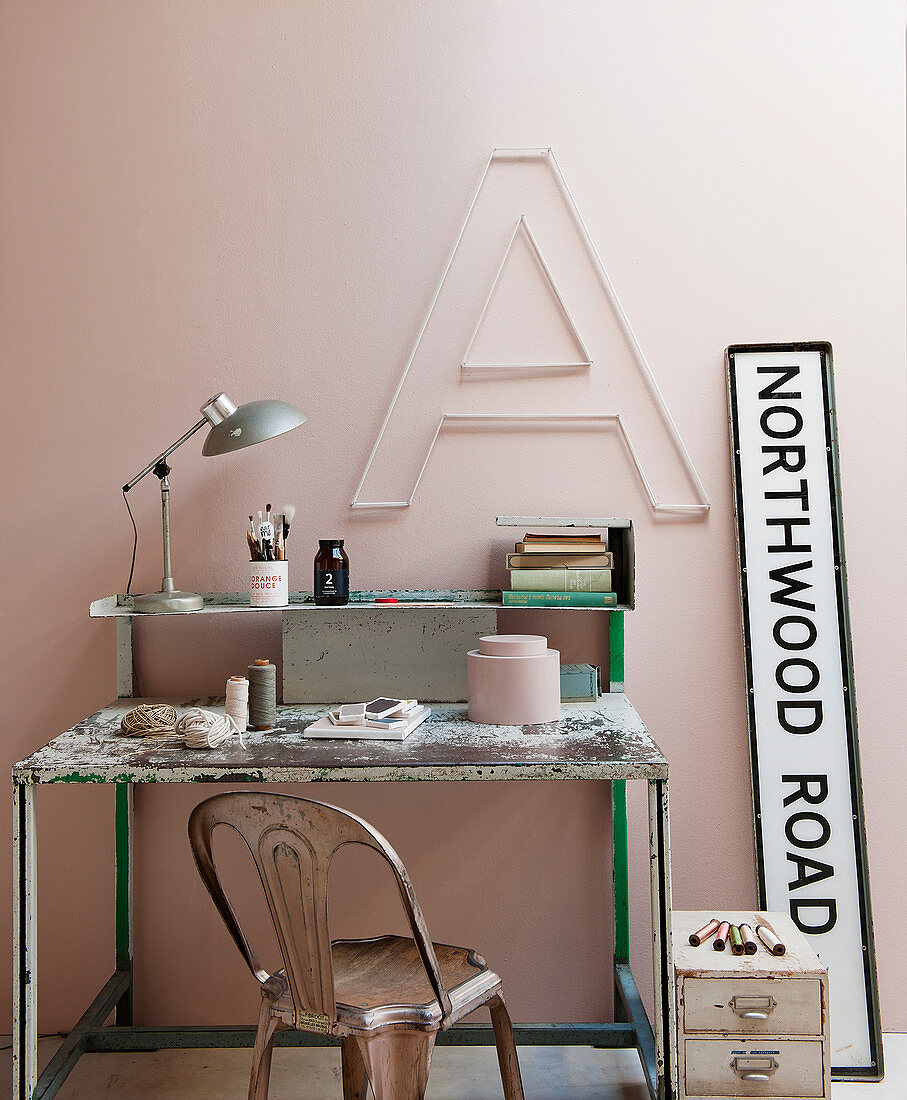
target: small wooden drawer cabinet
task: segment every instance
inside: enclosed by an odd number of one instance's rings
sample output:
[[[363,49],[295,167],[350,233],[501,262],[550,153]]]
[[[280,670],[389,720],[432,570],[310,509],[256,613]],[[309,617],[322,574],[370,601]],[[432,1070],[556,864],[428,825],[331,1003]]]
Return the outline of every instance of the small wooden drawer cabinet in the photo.
[[[673,912],[673,943],[677,1005],[677,1058],[680,1100],[750,1097],[771,1097],[775,1100],[831,1100],[827,972],[804,936],[784,914],[748,912]],[[712,938],[699,947],[690,946],[689,935],[708,923],[713,916],[737,924],[769,923],[787,948],[784,956],[772,956],[760,940],[756,955],[733,955],[729,944],[724,952],[714,951]]]

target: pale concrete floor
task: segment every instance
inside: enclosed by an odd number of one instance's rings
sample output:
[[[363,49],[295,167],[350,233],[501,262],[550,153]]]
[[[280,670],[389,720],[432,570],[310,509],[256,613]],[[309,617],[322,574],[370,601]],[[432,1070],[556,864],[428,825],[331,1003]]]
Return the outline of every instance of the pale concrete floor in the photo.
[[[90,1055],[83,1057],[57,1096],[62,1100],[203,1100],[245,1100],[250,1058],[249,1050],[186,1050],[134,1055]],[[635,1051],[595,1051],[588,1048],[521,1048],[520,1058],[527,1100],[646,1100],[647,1096]],[[502,1096],[494,1048],[441,1048],[435,1053],[427,1100],[487,1100]],[[315,1048],[306,1050],[283,1049],[275,1051],[270,1100],[337,1100],[340,1096],[339,1051]],[[886,1082],[877,1085],[845,1082],[834,1083],[832,1100],[907,1100],[907,1035],[885,1035]],[[0,1099],[10,1098],[10,1054],[5,1050],[6,1068]],[[50,1058],[59,1040],[41,1040],[41,1064]]]

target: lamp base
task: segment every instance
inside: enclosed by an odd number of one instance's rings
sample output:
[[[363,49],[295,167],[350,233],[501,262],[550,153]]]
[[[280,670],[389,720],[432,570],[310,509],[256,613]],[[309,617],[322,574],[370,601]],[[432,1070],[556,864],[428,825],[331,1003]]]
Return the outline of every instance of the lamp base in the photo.
[[[133,611],[141,613],[173,613],[202,610],[204,604],[203,596],[199,594],[176,591],[161,591],[159,592],[134,596]]]

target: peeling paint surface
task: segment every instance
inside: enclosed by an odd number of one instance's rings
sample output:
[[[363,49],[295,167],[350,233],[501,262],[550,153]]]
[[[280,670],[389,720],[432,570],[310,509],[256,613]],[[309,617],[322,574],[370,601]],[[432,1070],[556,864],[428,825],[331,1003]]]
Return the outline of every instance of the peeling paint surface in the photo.
[[[118,700],[76,725],[13,767],[13,779],[25,783],[74,782],[266,782],[543,779],[666,779],[668,763],[623,693],[613,693],[593,702],[564,704],[560,722],[534,726],[486,726],[468,720],[465,703],[432,704],[432,716],[403,742],[344,739],[306,739],[305,726],[322,716],[331,704],[279,706],[277,725],[272,731],[245,734],[246,750],[237,741],[215,750],[191,750],[174,741],[122,737],[118,731],[123,714],[141,702],[169,702],[179,710],[193,705],[217,710],[223,706],[223,698]]]
[[[502,607],[501,590],[372,590],[351,592],[348,607],[367,606],[385,611],[410,610],[413,604],[424,606],[464,608]],[[158,612],[154,614],[192,614],[275,611],[279,612],[296,611],[319,614],[336,609],[316,606],[311,592],[290,592],[288,606],[273,608],[251,607],[249,592],[236,593],[204,593],[204,607],[195,612]],[[131,617],[134,613],[134,597],[119,594],[102,598],[90,604],[90,617]],[[399,604],[376,604],[375,599],[398,598]]]

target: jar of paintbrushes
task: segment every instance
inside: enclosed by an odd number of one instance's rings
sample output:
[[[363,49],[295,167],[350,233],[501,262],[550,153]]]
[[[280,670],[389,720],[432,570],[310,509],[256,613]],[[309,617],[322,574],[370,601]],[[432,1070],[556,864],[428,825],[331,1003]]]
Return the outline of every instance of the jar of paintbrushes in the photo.
[[[250,607],[284,607],[289,603],[288,584],[288,564],[286,548],[292,522],[295,516],[295,506],[285,505],[281,513],[273,513],[271,504],[267,504],[266,509],[258,512],[257,524],[254,515],[250,515],[247,538],[250,554]]]

